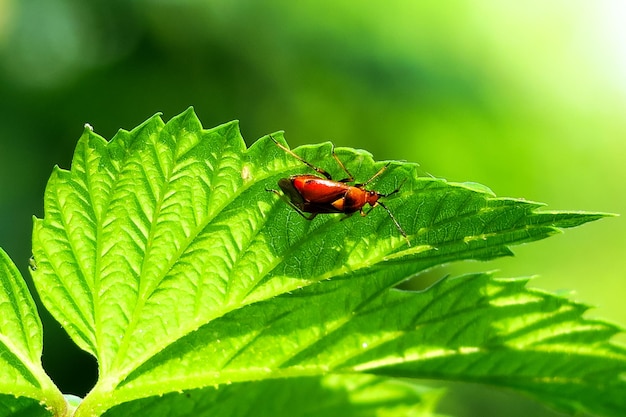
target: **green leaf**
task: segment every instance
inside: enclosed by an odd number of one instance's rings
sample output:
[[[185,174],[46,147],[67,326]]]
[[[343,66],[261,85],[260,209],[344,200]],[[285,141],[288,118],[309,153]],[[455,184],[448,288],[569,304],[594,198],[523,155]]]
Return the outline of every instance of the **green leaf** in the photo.
[[[0,248],[0,394],[0,416],[16,415],[19,411],[31,415],[47,415],[46,407],[58,413],[64,413],[65,403],[61,394],[47,376],[41,365],[42,341],[42,326],[33,300],[21,275],[7,254]]]
[[[295,297],[272,299],[226,315],[173,344],[137,370],[120,387],[120,395],[133,390],[158,392],[158,381],[167,380],[180,371],[180,358],[183,358],[186,378],[201,379],[218,369],[221,381],[240,381],[248,378],[261,379],[269,375],[287,377],[291,375],[333,372],[371,372],[390,376],[427,378],[478,382],[519,389],[563,410],[585,410],[612,415],[611,410],[626,410],[626,400],[622,394],[626,384],[619,377],[626,371],[626,351],[605,341],[620,330],[602,321],[582,320],[583,306],[540,291],[525,289],[526,279],[497,279],[487,274],[470,275],[442,281],[426,292],[391,290],[380,294],[363,287],[361,280],[374,280],[376,273],[339,281],[327,281]]]
[[[217,388],[210,387],[188,391],[185,395],[171,394],[161,397],[152,397],[122,404],[106,412],[106,417],[140,415],[180,416],[182,411],[187,415],[227,416],[232,417],[244,416],[271,417],[285,415],[292,417],[343,417],[348,416],[361,417],[378,416],[385,417],[408,416],[433,417],[442,415],[434,414],[434,409],[443,391],[424,388],[402,381],[368,375],[330,375],[323,377],[305,377],[289,379],[279,379],[231,384]]]
[[[410,239],[409,246],[386,211],[376,206],[367,217],[323,214],[308,222],[268,189],[277,188],[278,179],[312,170],[264,137],[246,150],[235,121],[205,131],[191,109],[166,123],[157,115],[130,132],[120,131],[109,143],[88,129],[79,140],[70,171],[55,169],[45,192],[45,218],[34,220],[33,249],[38,268],[32,273],[43,302],[77,344],[97,357],[100,368],[98,383],[77,409],[77,415],[98,415],[116,405],[185,390],[202,390],[244,384],[252,396],[263,393],[266,385],[248,382],[290,377],[292,383],[327,374],[365,372],[396,376],[485,382],[519,389],[563,409],[580,409],[607,415],[621,415],[626,408],[622,394],[626,384],[619,377],[626,364],[623,348],[610,344],[609,338],[618,331],[614,326],[582,318],[584,307],[560,298],[525,288],[525,281],[498,279],[486,274],[444,280],[425,292],[394,290],[395,285],[434,265],[469,259],[486,260],[511,254],[509,246],[537,240],[606,215],[599,213],[541,211],[540,204],[522,200],[497,198],[485,187],[417,177],[416,165],[395,162],[368,187],[387,194],[401,186],[400,192],[383,200]],[[359,183],[365,182],[385,164],[374,162],[369,153],[341,147],[336,153]],[[330,143],[298,148],[296,153],[340,179],[346,175],[331,156]],[[175,408],[178,400],[171,395],[154,399]]]

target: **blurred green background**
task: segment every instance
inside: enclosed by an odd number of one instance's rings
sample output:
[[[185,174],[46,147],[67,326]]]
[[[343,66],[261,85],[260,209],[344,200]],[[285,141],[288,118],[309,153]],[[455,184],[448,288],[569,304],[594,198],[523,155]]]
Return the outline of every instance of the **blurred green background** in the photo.
[[[84,123],[90,123],[98,133],[110,139],[119,128],[130,129],[158,111],[167,120],[192,104],[206,128],[238,118],[247,144],[267,133],[284,129],[291,146],[331,140],[338,145],[368,149],[378,159],[401,159],[420,163],[424,173],[457,181],[476,181],[491,187],[498,196],[522,197],[550,204],[548,208],[626,213],[626,3],[620,0],[478,1],[331,1],[63,0],[0,0],[0,242],[27,277],[32,215],[43,216],[42,195],[53,164],[67,169]],[[488,264],[464,263],[433,272],[437,275],[498,268],[501,276],[540,275],[531,285],[565,293],[578,300],[598,307],[587,314],[626,324],[626,217],[616,217],[597,222],[538,243],[515,248],[517,256]],[[44,365],[64,392],[84,395],[97,376],[93,360],[73,347],[59,325],[44,314],[45,338]],[[479,387],[454,384],[440,410],[459,416],[554,416],[520,397]]]

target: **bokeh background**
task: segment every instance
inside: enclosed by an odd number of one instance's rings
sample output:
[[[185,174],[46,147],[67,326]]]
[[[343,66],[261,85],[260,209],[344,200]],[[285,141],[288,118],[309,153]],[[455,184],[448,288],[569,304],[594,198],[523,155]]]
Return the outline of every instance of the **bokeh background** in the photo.
[[[487,264],[467,262],[432,272],[439,275],[497,268],[500,276],[540,275],[531,285],[567,294],[596,307],[587,314],[626,325],[626,60],[626,3],[620,0],[575,0],[531,1],[483,0],[297,1],[101,0],[0,0],[0,243],[27,276],[32,215],[43,215],[42,194],[54,164],[68,169],[76,142],[87,122],[102,136],[111,138],[119,128],[131,129],[158,111],[167,120],[192,104],[206,128],[238,118],[247,144],[267,133],[284,129],[291,146],[333,140],[337,145],[368,149],[378,159],[402,159],[420,163],[424,174],[460,181],[476,181],[491,187],[498,196],[520,197],[548,203],[548,208],[599,211],[623,214],[514,250],[517,256]],[[44,366],[64,392],[84,395],[96,379],[95,361],[75,348],[61,329],[42,309],[45,332]],[[452,384],[440,411],[459,416],[548,416],[555,415],[516,395],[464,384]]]

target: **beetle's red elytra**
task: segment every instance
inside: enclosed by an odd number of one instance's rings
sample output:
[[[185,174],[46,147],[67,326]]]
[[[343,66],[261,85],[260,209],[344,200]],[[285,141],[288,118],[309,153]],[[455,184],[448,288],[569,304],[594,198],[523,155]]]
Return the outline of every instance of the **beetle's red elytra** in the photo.
[[[388,167],[389,163],[383,167],[364,183],[356,183],[353,176],[337,156],[334,150],[334,144],[331,152],[332,156],[348,177],[339,181],[334,180],[328,172],[308,162],[280,143],[270,135],[273,142],[284,151],[322,176],[310,174],[293,175],[288,178],[283,178],[278,181],[278,185],[283,193],[273,189],[267,189],[266,191],[275,193],[285,201],[303,217],[308,220],[314,219],[318,214],[343,213],[348,217],[358,211],[362,216],[366,216],[375,206],[380,206],[386,211],[398,230],[404,238],[410,247],[410,243],[406,233],[389,209],[380,199],[390,196],[399,192],[400,187],[386,194],[364,188],[371,182],[385,171]],[[370,207],[369,211],[364,211],[364,207],[367,203]]]

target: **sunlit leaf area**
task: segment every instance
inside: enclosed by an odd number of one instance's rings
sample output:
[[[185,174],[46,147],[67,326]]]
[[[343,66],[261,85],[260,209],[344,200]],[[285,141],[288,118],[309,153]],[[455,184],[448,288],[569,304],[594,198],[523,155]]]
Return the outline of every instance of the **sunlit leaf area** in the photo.
[[[530,2],[496,1],[306,1],[171,1],[107,2],[0,0],[0,243],[32,287],[28,271],[34,215],[43,218],[42,194],[55,164],[68,170],[76,143],[86,122],[105,138],[112,138],[120,127],[129,130],[160,111],[167,120],[192,106],[205,127],[216,126],[237,118],[248,146],[265,134],[282,130],[290,146],[331,141],[337,145],[369,150],[376,160],[402,160],[420,164],[419,175],[488,185],[497,196],[514,196],[547,203],[547,210],[581,210],[619,214],[547,240],[513,248],[515,255],[488,263],[462,262],[431,270],[414,284],[425,286],[445,276],[496,269],[499,277],[536,276],[529,286],[568,295],[572,300],[596,306],[584,315],[625,323],[626,263],[626,193],[626,25],[626,5],[619,0]],[[44,368],[62,392],[84,396],[97,379],[95,359],[78,349],[40,304],[44,333]],[[463,417],[493,415],[549,417],[557,414],[519,396],[479,386],[445,384],[448,394],[437,411]]]

